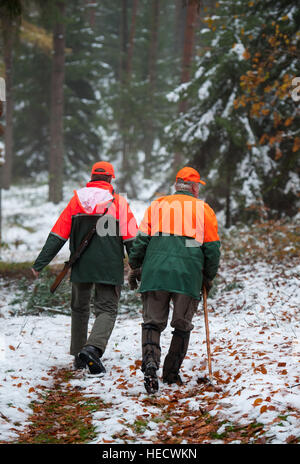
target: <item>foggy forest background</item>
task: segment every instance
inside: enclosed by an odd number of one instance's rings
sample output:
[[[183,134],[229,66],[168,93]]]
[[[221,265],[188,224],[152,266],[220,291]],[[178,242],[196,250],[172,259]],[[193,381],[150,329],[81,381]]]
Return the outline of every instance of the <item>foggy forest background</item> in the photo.
[[[130,198],[138,198],[148,192],[150,197],[156,193],[168,193],[177,170],[185,164],[197,168],[207,183],[203,196],[216,211],[223,211],[225,226],[229,227],[239,221],[287,219],[297,216],[299,208],[299,160],[300,142],[299,101],[300,97],[299,43],[300,8],[295,1],[277,0],[150,0],[75,0],[71,2],[60,0],[0,0],[0,75],[6,81],[6,102],[1,102],[0,150],[1,154],[1,187],[8,190],[12,184],[47,182],[49,186],[49,202],[58,203],[63,199],[63,184],[70,179],[79,180],[90,172],[91,165],[98,160],[107,160],[113,163],[117,172],[116,187]]]

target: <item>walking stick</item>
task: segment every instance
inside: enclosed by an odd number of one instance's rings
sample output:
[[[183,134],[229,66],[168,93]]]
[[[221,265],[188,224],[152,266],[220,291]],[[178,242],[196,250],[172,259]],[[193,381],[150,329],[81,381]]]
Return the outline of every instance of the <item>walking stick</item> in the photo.
[[[203,287],[203,300],[204,316],[205,320],[206,340],[207,353],[208,365],[209,378],[211,381],[212,377],[212,368],[211,357],[210,344],[209,325],[208,318],[207,299],[207,291],[205,287]]]
[[[202,289],[203,301],[204,317],[205,321],[206,339],[207,354],[208,364],[208,373],[209,373],[208,377],[200,377],[197,382],[200,383],[205,383],[210,385],[216,391],[221,391],[220,387],[214,385],[212,381],[212,369],[211,354],[210,345],[209,324],[208,318],[207,299],[207,291],[204,285]]]

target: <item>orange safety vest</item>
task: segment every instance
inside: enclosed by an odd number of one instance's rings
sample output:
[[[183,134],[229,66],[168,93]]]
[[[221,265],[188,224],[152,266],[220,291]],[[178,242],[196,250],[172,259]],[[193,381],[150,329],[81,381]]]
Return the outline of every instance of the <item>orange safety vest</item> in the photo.
[[[168,235],[175,235],[182,236],[194,239],[201,244],[219,240],[217,222],[215,214],[208,204],[201,200],[187,194],[175,193],[177,194],[165,196],[153,201],[147,210],[139,227],[139,231],[149,236],[154,236],[159,234]]]

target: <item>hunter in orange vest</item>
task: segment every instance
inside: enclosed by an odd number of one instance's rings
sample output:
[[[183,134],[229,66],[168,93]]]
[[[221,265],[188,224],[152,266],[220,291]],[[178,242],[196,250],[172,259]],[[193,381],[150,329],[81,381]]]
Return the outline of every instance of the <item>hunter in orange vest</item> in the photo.
[[[188,348],[190,333],[193,328],[192,319],[196,311],[201,295],[203,285],[209,290],[218,270],[220,255],[220,243],[216,216],[210,206],[198,197],[200,184],[205,184],[196,170],[190,167],[185,167],[176,174],[175,194],[162,197],[152,202],[145,213],[129,255],[129,264],[132,269],[129,279],[133,288],[137,287],[136,279],[141,274],[141,284],[139,290],[142,294],[143,308],[142,341],[142,368],[145,378],[145,387],[148,393],[152,393],[158,390],[157,370],[160,364],[160,336],[167,324],[171,299],[174,305],[171,325],[174,329],[170,348],[163,365],[163,381],[169,384],[181,382],[179,370]]]

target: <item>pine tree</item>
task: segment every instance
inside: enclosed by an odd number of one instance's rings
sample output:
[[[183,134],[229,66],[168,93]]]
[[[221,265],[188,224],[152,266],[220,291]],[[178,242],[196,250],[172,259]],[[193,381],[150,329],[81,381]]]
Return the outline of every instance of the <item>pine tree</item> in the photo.
[[[245,53],[248,64],[248,71],[241,76],[241,83],[242,93],[235,103],[236,107],[244,107],[252,124],[255,137],[250,148],[255,154],[260,146],[268,158],[270,168],[267,172],[261,171],[261,178],[263,183],[262,194],[264,203],[269,209],[269,215],[275,216],[283,212],[293,216],[297,211],[300,165],[299,161],[300,147],[300,113],[298,104],[291,96],[291,85],[294,77],[298,76],[300,72],[299,61],[299,54],[300,36],[299,32],[300,10],[293,1],[280,0],[272,1],[268,0],[264,3],[256,1],[249,4],[249,16],[255,16],[261,19],[255,31],[250,30],[247,23],[244,30],[246,49]]]
[[[122,79],[126,75],[128,50],[126,43],[129,44],[133,2],[121,2],[117,4],[104,2],[102,14],[106,24],[102,24],[99,15],[98,29],[101,23],[106,32],[102,52],[111,51],[105,58],[110,70],[109,79],[109,85],[102,92],[103,100],[112,111],[107,113],[107,138],[111,143],[104,148],[104,157],[116,162],[116,166],[120,168],[121,181],[118,186],[122,191],[126,191],[130,196],[136,196],[141,186],[141,181],[145,173],[149,178],[169,162],[168,155],[165,149],[166,139],[164,128],[174,110],[174,104],[166,100],[165,96],[179,78],[176,74],[169,72],[174,65],[174,51],[173,47],[175,15],[175,6],[172,1],[160,2],[159,9],[156,3],[140,0],[136,16],[134,51],[132,57],[130,80]],[[120,49],[123,53],[120,60]]]
[[[69,176],[77,176],[81,169],[90,169],[90,165],[99,159],[101,151],[101,138],[105,133],[106,115],[104,110],[105,106],[102,98],[101,79],[106,83],[108,71],[98,51],[102,49],[102,37],[91,29],[84,0],[76,0],[66,6],[66,24],[67,30],[65,48],[64,111],[64,171]],[[17,160],[14,166],[14,172],[23,178],[24,174],[34,176],[39,172],[48,170],[50,142],[50,92],[52,53],[52,33],[53,15],[44,1],[40,7],[35,3],[27,6],[24,10],[20,38],[15,65],[15,99],[21,110],[16,113],[15,124],[18,136],[15,140]]]
[[[104,55],[103,30],[98,30],[98,22],[102,15],[102,9],[93,9],[92,22],[89,15],[91,7],[86,5],[82,0],[77,0],[67,6],[68,24],[68,32],[66,38],[66,56],[65,97],[65,145],[66,149],[65,160],[65,168],[68,173],[74,175],[81,169],[90,169],[91,164],[103,156],[103,149],[102,138],[106,138],[106,132],[109,125],[108,107],[104,97],[111,70]]]
[[[295,214],[296,197],[288,192],[288,179],[295,179],[296,171],[295,158],[297,154],[297,138],[293,139],[294,147],[284,136],[282,142],[282,155],[276,155],[276,138],[273,144],[263,144],[274,137],[274,125],[271,120],[276,118],[276,112],[283,114],[279,107],[284,105],[286,114],[295,115],[292,99],[288,95],[286,78],[283,72],[283,63],[295,63],[286,48],[279,49],[265,79],[261,80],[258,52],[264,57],[268,56],[270,44],[264,25],[273,23],[274,30],[280,18],[290,15],[292,43],[296,40],[295,31],[297,7],[292,8],[292,3],[279,0],[268,9],[259,1],[255,2],[224,0],[216,10],[215,15],[205,17],[207,28],[201,31],[202,43],[197,64],[197,69],[192,80],[184,87],[180,87],[169,96],[174,100],[186,99],[190,106],[189,111],[178,118],[172,125],[169,134],[175,141],[175,147],[181,149],[188,161],[194,163],[208,179],[208,199],[217,210],[223,209],[226,216],[226,225],[230,226],[231,222],[249,217],[253,209],[270,208],[269,215],[280,215],[282,210],[289,214]],[[277,197],[283,198],[281,204],[272,200],[269,193],[278,187]],[[287,118],[283,122],[287,127],[293,123],[297,127],[293,120]],[[251,101],[251,91],[259,97]],[[253,85],[252,78],[259,81],[259,85]],[[284,91],[284,99],[280,98],[280,91]],[[252,4],[260,9],[252,8]],[[278,98],[274,99],[276,91]]]
[[[171,166],[173,154],[167,151],[168,136],[163,130],[178,107],[177,103],[166,100],[166,95],[180,80],[181,69],[179,56],[183,49],[183,40],[179,40],[179,50],[174,48],[174,33],[176,29],[176,3],[171,0],[149,2],[145,0],[127,0],[127,17],[123,16],[127,28],[124,36],[122,32],[122,2],[103,1],[94,8],[94,0],[76,0],[67,2],[64,23],[67,31],[64,50],[65,62],[63,118],[64,152],[64,174],[81,177],[80,172],[86,171],[94,161],[105,159],[114,163],[118,172],[117,187],[123,188],[133,197],[141,191],[144,173],[149,177],[149,186],[153,175],[165,177],[166,167]],[[50,134],[50,89],[53,46],[51,37],[55,16],[55,2],[42,0],[24,2],[20,39],[14,51],[16,56],[14,61],[15,73],[14,98],[18,110],[15,114],[14,126],[18,136],[14,138],[16,157],[13,170],[16,176],[35,176],[41,171],[46,172],[49,164],[51,139]],[[125,53],[121,56],[122,42]],[[124,140],[126,152],[124,157]]]

